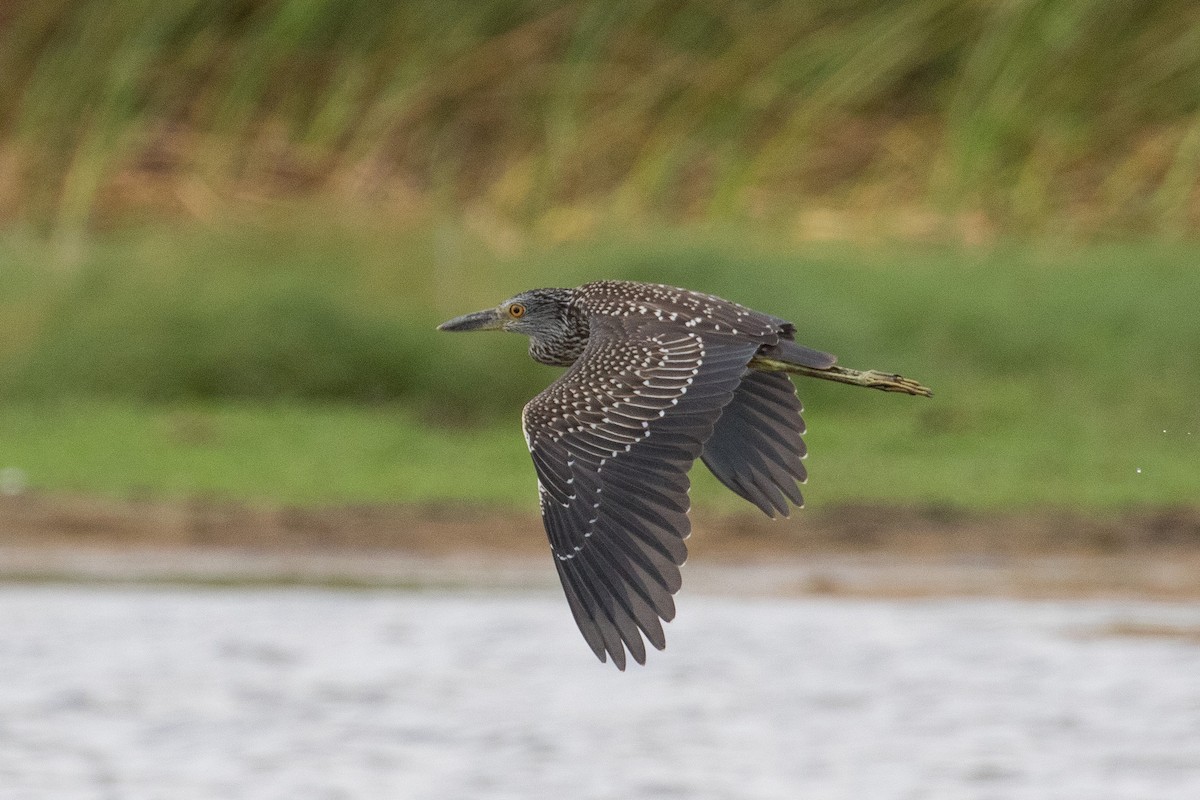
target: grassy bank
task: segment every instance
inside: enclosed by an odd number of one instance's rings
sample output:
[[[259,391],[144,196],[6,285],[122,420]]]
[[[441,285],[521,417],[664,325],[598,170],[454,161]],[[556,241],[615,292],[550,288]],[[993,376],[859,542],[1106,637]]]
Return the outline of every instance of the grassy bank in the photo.
[[[514,412],[511,418],[468,429],[442,427],[401,408],[285,406],[144,407],[118,403],[91,403],[42,407],[0,408],[0,467],[18,467],[34,489],[125,497],[241,499],[254,502],[312,504],[382,503],[491,504],[530,510],[536,506],[533,473]],[[1078,411],[1089,419],[1064,420],[1052,403],[1043,414],[1026,416],[1017,405],[996,398],[985,415],[978,399],[963,406],[961,393],[949,390],[932,404],[881,396],[848,411],[833,396],[808,403],[810,482],[805,492],[810,507],[867,502],[931,505],[968,510],[1051,507],[1102,513],[1132,507],[1195,503],[1200,426],[1161,429],[1157,421],[1115,431],[1098,404]],[[750,509],[698,467],[693,495],[711,509]],[[989,418],[989,424],[963,422],[978,415]]]
[[[1194,309],[1200,290],[1199,252],[1194,247],[1138,245],[1061,249],[1015,247],[969,252],[941,249],[815,247],[782,250],[725,231],[685,232],[497,257],[459,228],[397,234],[323,226],[301,218],[268,226],[221,230],[129,229],[68,253],[38,240],[10,236],[0,241],[8,277],[0,296],[0,467],[19,467],[36,488],[122,494],[211,494],[294,502],[423,501],[533,503],[532,476],[517,422],[520,406],[557,374],[529,361],[515,335],[439,335],[434,324],[534,285],[570,285],[599,276],[657,280],[713,291],[798,321],[804,342],[838,353],[846,366],[900,370],[934,387],[935,399],[920,400],[801,380],[810,428],[810,501],[909,501],[975,508],[1047,505],[1101,507],[1195,502],[1200,455],[1200,327]]]
[[[803,235],[850,237],[853,228],[881,219],[902,235],[976,238],[1014,229],[1105,235],[1115,229],[1179,234],[1200,225],[1200,125],[1200,11],[1188,0],[1028,2],[953,0],[747,3],[502,0],[479,2],[348,0],[128,0],[57,0],[7,3],[0,21],[0,215],[75,232],[131,211],[211,219],[246,196],[319,195],[404,213],[460,215],[465,205],[520,227],[565,237],[608,220],[757,219]],[[831,208],[849,214],[834,221],[807,212]]]

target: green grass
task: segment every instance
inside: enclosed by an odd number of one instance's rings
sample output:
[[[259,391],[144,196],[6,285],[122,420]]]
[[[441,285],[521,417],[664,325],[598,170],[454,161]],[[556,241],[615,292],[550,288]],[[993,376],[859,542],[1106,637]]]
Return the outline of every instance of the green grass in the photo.
[[[0,25],[0,213],[75,232],[128,209],[210,217],[230,195],[304,193],[410,210],[414,203],[459,217],[465,202],[516,225],[571,231],[582,220],[775,219],[790,227],[797,211],[812,206],[867,209],[860,221],[901,207],[984,213],[1002,227],[1104,235],[1114,227],[1171,234],[1195,230],[1200,167],[1200,12],[1190,0],[1059,0],[1055,2],[822,0],[818,2],[606,2],[602,0],[410,0],[172,0],[50,0],[11,4]]]
[[[535,510],[534,476],[515,416],[470,429],[441,427],[400,408],[343,406],[284,406],[146,407],[113,402],[0,408],[0,467],[18,466],[35,489],[140,498],[233,498],[251,502],[317,504],[391,503],[486,504]],[[836,394],[808,404],[811,481],[805,491],[810,508],[822,508],[841,502],[912,503],[973,510],[1049,507],[1099,512],[1133,506],[1194,502],[1200,447],[1200,425],[1171,427],[1161,419],[1116,431],[1103,418],[1065,419],[1053,404],[1034,417],[1006,408],[1015,398],[966,397],[951,388],[932,402],[879,394],[849,411],[839,405]],[[694,497],[710,508],[728,511],[747,507],[698,467]]]
[[[531,287],[621,277],[702,288],[797,321],[804,343],[838,353],[846,366],[898,370],[935,387],[932,402],[803,383],[812,431],[813,503],[876,498],[974,507],[1195,502],[1200,429],[1200,247],[1185,238],[1200,227],[1200,7],[1184,0],[1024,2],[945,0],[786,3],[302,0],[54,1],[14,4],[0,18],[0,464],[24,469],[38,488],[126,494],[209,494],[294,502],[421,501],[529,503],[531,475],[516,427],[517,409],[556,374],[528,360],[517,337],[439,335],[435,323]],[[895,239],[988,242],[980,249],[888,244]],[[1157,240],[1070,246],[1117,232],[1147,234]],[[1003,231],[1036,232],[1039,245],[1008,244]],[[858,246],[803,244],[817,238],[859,240]]]
[[[1,461],[24,470],[33,488],[132,497],[206,497],[296,503],[413,502],[464,501],[509,504],[519,497],[534,498],[521,432],[516,426],[468,430],[440,429],[399,408],[368,409],[351,406],[281,406],[149,407],[109,402],[7,408],[0,412]],[[456,454],[464,454],[474,474],[465,481],[455,463]]]
[[[1018,246],[968,251],[950,248],[815,246],[783,249],[750,234],[712,228],[608,239],[508,256],[492,254],[463,229],[445,227],[403,234],[332,226],[303,218],[273,224],[216,229],[145,228],[104,236],[66,257],[45,241],[0,236],[7,281],[0,287],[0,397],[8,400],[107,397],[157,402],[294,400],[396,402],[459,419],[480,420],[510,412],[553,377],[554,371],[529,362],[518,336],[448,335],[433,330],[441,319],[494,304],[532,285],[574,285],[598,277],[655,280],[710,291],[797,321],[804,342],[837,353],[848,366],[909,372],[943,392],[1002,397],[1024,408],[1079,406],[1128,423],[1136,413],[1157,417],[1190,412],[1188,398],[1200,393],[1200,372],[1187,354],[1200,351],[1200,329],[1193,301],[1200,293],[1199,247],[1141,244],[1062,248]],[[839,394],[839,405],[862,407],[870,393]]]
[[[1200,470],[1200,349],[1200,248],[1136,244],[1057,249],[1016,245],[988,250],[822,247],[783,250],[729,230],[681,231],[530,252],[519,258],[495,256],[458,228],[400,234],[322,226],[301,218],[270,225],[217,230],[139,229],[106,236],[68,257],[44,241],[9,236],[0,240],[9,279],[0,291],[0,467],[18,466],[38,488],[131,495],[209,495],[305,503],[381,501],[533,503],[532,473],[518,428],[519,407],[558,373],[528,361],[523,338],[500,334],[448,335],[433,330],[442,318],[490,305],[524,288],[604,277],[656,280],[712,291],[797,321],[802,342],[837,353],[846,366],[900,371],[933,386],[935,398],[923,400],[804,380],[799,385],[808,409],[812,504],[873,499],[972,508],[1070,506],[1096,509],[1195,501]],[[736,505],[705,478],[697,490],[714,504]]]

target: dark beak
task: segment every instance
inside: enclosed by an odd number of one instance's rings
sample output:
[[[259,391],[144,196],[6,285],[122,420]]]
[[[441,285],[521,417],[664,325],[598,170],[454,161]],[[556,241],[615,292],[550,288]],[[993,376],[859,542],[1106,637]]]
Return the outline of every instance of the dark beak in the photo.
[[[438,330],[454,332],[501,329],[505,321],[498,309],[490,309],[461,316],[445,322],[438,326]]]

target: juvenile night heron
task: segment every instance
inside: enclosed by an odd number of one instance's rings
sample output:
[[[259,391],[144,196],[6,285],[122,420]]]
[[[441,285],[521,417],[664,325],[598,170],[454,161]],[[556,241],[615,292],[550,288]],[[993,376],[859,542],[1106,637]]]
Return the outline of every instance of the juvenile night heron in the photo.
[[[661,624],[675,617],[674,594],[681,586],[680,567],[687,557],[689,470],[698,456],[724,485],[772,517],[804,503],[797,484],[806,482],[803,410],[788,373],[913,395],[931,396],[929,388],[899,375],[837,367],[835,356],[796,344],[794,324],[714,296],[668,286],[604,280],[572,289],[545,288],[526,291],[491,309],[459,317],[438,326],[443,331],[506,330],[528,335],[533,360],[569,369],[523,408],[523,430],[536,470],[541,511],[562,586],[577,625],[596,656],[625,669],[626,649],[639,664],[646,660],[643,637],[660,650],[666,645]]]

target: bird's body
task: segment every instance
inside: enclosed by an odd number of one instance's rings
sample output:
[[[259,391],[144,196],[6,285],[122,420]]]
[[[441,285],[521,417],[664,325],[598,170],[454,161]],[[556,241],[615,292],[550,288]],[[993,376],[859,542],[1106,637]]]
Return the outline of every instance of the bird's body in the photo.
[[[444,322],[442,330],[504,329],[529,334],[532,359],[569,369],[523,409],[523,429],[536,468],[542,515],[567,599],[583,636],[602,662],[609,656],[623,670],[626,650],[641,664],[646,656],[643,636],[660,650],[665,644],[661,622],[671,620],[689,533],[688,470],[699,457],[723,484],[773,517],[803,503],[797,484],[805,481],[802,408],[787,372],[911,394],[930,395],[928,388],[897,375],[835,367],[836,357],[796,343],[794,324],[711,295],[662,285],[603,280],[573,289],[538,289],[520,294],[496,308]]]

